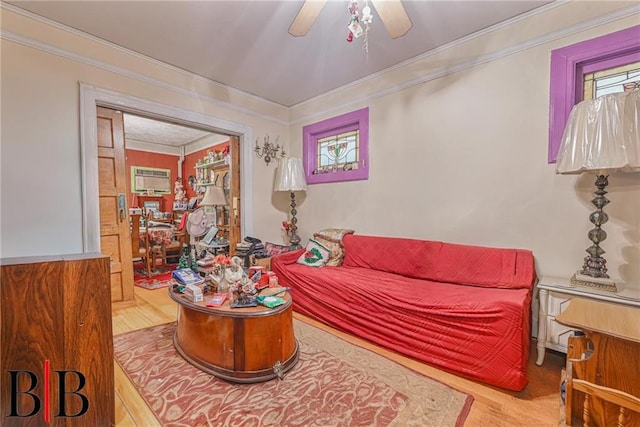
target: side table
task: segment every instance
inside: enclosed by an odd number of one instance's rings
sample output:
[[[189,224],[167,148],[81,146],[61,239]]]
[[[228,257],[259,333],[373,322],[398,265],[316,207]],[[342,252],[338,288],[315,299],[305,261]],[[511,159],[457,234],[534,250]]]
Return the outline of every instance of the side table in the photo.
[[[538,283],[539,302],[537,348],[538,353],[536,363],[539,367],[543,364],[546,348],[552,349],[567,354],[568,339],[576,329],[559,324],[555,318],[566,309],[572,297],[578,297],[600,301],[612,302],[628,306],[640,307],[640,289],[625,289],[616,293],[581,287],[571,286],[569,278],[562,278],[543,276]]]

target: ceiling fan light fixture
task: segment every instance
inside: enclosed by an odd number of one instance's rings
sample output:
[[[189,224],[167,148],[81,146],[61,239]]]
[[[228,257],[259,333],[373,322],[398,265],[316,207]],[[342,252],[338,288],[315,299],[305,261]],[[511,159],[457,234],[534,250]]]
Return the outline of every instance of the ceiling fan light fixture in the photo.
[[[305,36],[308,32],[316,19],[325,5],[327,0],[306,0],[290,26],[288,31],[292,36],[297,37]]]
[[[403,36],[412,28],[412,24],[400,0],[371,0],[371,1],[388,33],[391,38],[395,39]],[[350,16],[348,26],[347,42],[352,42],[354,38],[364,35],[364,50],[368,53],[368,34],[373,18],[372,9],[369,5],[369,0],[364,0],[364,6],[360,15],[357,0],[349,0],[347,10]],[[328,0],[305,0],[300,10],[289,28],[288,32],[293,36],[298,37],[306,35]]]
[[[352,42],[354,37],[358,38],[364,34],[363,44],[363,48],[367,54],[368,52],[368,36],[372,19],[371,10],[368,4],[368,0],[365,0],[365,5],[362,14],[362,19],[360,19],[360,14],[358,10],[358,0],[350,0],[347,9],[350,16],[349,23],[347,27],[349,31],[346,38],[347,42]],[[360,25],[361,21],[365,28]]]
[[[386,29],[390,37],[394,39],[404,36],[412,27],[412,23],[405,9],[400,0],[371,0],[372,3],[376,10],[379,17]]]

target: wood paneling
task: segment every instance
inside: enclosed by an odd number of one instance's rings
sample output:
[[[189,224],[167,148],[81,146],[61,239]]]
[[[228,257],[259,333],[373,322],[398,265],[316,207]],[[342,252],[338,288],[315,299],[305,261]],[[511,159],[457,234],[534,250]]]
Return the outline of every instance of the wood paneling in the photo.
[[[229,236],[228,238],[230,246],[229,248],[231,256],[235,254],[237,243],[242,242],[241,218],[242,214],[241,197],[240,168],[240,151],[239,138],[236,136],[231,136],[229,141],[231,158],[230,171],[231,176],[230,180],[229,207]]]
[[[0,259],[2,280],[0,284],[0,330],[1,368],[0,405],[2,409],[2,426],[45,425],[45,360],[50,364],[49,402],[50,426],[111,426],[115,421],[112,332],[109,275],[109,259],[101,254],[83,254],[55,257]],[[33,390],[34,395],[12,392],[8,370],[33,372],[39,385]],[[18,414],[26,415],[33,411],[36,398],[42,406],[38,412],[28,418],[10,417],[11,395],[18,396]],[[58,394],[60,370],[78,371],[87,381],[79,391],[79,376],[73,373],[64,375],[67,393],[62,397]],[[56,417],[61,398],[67,415],[79,414],[83,406],[82,398],[72,393],[73,390],[85,396],[89,404],[86,413],[78,417]],[[28,391],[32,383],[27,373],[20,373],[18,391]]]
[[[101,250],[109,255],[111,260],[111,287],[114,291],[111,296],[111,301],[133,301],[133,272],[128,211],[126,204],[126,186],[128,175],[125,170],[124,127],[122,113],[111,109],[98,107],[97,111],[98,135],[99,194]],[[118,194],[124,198],[122,206],[118,205]]]
[[[106,157],[102,157],[98,159],[99,177],[99,183],[101,187],[101,193],[104,193],[110,189],[115,193],[116,180],[114,175],[115,167],[113,158]]]

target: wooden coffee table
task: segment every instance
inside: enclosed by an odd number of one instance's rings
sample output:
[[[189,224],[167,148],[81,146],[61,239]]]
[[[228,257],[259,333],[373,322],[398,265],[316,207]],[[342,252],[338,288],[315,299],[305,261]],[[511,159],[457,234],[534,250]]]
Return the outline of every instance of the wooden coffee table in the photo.
[[[292,300],[288,292],[278,295],[286,299],[285,303],[272,309],[262,306],[246,308],[231,308],[228,300],[219,308],[206,307],[206,301],[211,298],[211,294],[204,294],[204,302],[192,303],[182,294],[169,288],[169,296],[178,303],[177,327],[173,339],[175,347],[184,359],[200,369],[206,372],[228,381],[243,383],[261,382],[282,376],[298,362],[298,344],[294,336],[292,313]]]

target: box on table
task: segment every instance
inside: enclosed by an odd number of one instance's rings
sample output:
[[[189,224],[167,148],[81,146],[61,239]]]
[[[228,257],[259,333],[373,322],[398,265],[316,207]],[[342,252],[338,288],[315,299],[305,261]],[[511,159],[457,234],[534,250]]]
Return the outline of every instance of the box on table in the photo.
[[[269,287],[278,287],[279,285],[278,278],[274,271],[269,271],[268,270],[267,275],[269,279]]]
[[[186,298],[193,302],[202,302],[203,300],[203,294],[202,290],[199,285],[192,284],[188,284],[185,286],[185,290],[184,294]]]
[[[253,266],[261,266],[266,268],[266,270],[270,270],[271,262],[271,257],[261,258],[257,258],[253,256],[252,256],[250,261]]]

